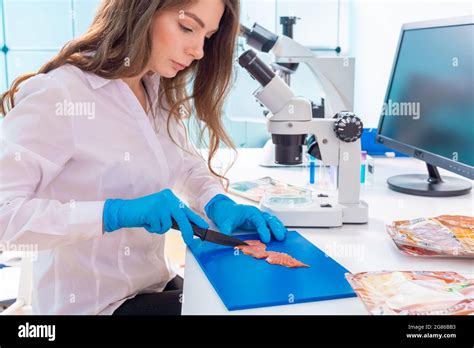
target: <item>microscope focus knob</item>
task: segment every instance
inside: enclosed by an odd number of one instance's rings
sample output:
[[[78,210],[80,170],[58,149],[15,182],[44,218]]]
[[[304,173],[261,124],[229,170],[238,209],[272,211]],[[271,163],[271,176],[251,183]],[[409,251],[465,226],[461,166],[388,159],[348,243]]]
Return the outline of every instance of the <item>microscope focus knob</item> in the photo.
[[[334,117],[338,119],[334,122],[334,130],[338,139],[339,139],[345,142],[355,142],[361,137],[363,129],[363,124],[361,120],[353,113],[345,112],[341,112]]]

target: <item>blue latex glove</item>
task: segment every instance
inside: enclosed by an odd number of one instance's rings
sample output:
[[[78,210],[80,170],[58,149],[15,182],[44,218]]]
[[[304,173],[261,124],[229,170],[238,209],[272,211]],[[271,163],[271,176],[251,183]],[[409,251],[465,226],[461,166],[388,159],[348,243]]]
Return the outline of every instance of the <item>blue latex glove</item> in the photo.
[[[171,229],[172,225],[172,217],[177,222],[186,245],[193,241],[193,230],[190,221],[194,222],[198,226],[205,229],[209,228],[208,223],[183,203],[175,196],[171,190],[166,189],[157,193],[135,199],[126,200],[122,199],[107,199],[105,202],[103,215],[104,223],[104,231],[111,232],[121,228],[132,228],[141,227],[145,228],[148,232],[162,234]]]
[[[263,243],[268,243],[271,239],[271,233],[279,241],[284,240],[287,230],[281,221],[276,217],[260,210],[256,206],[238,204],[226,196],[219,193],[206,204],[205,211],[208,217],[215,223],[222,233],[229,235],[237,228],[248,230],[257,230]]]

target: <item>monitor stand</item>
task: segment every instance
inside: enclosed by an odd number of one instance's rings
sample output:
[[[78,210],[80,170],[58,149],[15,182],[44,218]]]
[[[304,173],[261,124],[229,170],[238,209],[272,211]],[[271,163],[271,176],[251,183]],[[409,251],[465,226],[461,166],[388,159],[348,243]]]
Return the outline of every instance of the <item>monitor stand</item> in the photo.
[[[422,174],[414,174],[400,175],[389,177],[387,181],[389,188],[395,191],[408,194],[415,195],[437,197],[441,197],[456,196],[466,194],[471,190],[472,186],[470,182],[466,180],[453,177],[441,177],[436,166],[431,165],[427,163],[427,165],[429,176]]]

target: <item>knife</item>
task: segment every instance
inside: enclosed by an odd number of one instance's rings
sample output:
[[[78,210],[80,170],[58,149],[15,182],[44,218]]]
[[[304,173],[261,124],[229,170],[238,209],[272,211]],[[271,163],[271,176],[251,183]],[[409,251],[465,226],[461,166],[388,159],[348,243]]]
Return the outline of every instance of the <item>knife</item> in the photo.
[[[204,229],[198,226],[194,222],[189,221],[193,229],[194,235],[198,236],[202,241],[206,241],[222,245],[234,247],[242,245],[248,245],[247,243],[237,238],[229,236],[219,232],[209,229]],[[180,229],[176,221],[172,218],[172,228],[177,230],[181,230]]]

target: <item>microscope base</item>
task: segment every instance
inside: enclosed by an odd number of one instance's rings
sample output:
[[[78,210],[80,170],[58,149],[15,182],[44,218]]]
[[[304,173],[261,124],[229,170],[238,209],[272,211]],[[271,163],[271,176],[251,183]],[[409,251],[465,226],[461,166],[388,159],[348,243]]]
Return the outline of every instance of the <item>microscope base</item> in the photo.
[[[268,206],[262,201],[260,209],[276,216],[288,227],[339,227],[344,224],[357,223],[368,223],[368,206],[366,202],[362,201],[358,204],[346,204],[330,203],[331,207],[322,207],[321,205],[329,204],[327,202],[323,203],[319,201],[310,205],[293,207],[294,208],[273,206]]]

